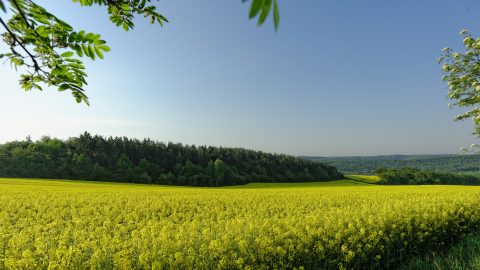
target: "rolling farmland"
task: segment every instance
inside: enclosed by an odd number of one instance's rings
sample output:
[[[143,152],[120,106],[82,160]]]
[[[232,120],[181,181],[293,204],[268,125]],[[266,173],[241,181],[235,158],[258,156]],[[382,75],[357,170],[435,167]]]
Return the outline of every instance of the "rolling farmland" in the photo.
[[[373,267],[395,268],[409,256],[429,249],[448,245],[467,232],[477,229],[480,218],[480,188],[461,186],[379,186],[352,180],[344,180],[321,183],[295,184],[250,184],[239,187],[209,188],[177,187],[55,180],[0,179],[0,269],[73,269],[151,269],[236,269],[319,268],[331,269]]]

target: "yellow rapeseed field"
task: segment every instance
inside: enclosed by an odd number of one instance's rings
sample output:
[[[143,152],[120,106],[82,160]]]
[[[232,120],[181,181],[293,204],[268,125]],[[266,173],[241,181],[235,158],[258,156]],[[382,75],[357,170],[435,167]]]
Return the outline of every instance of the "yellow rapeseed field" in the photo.
[[[320,184],[247,185],[241,188],[195,188],[99,183],[94,182],[0,179],[0,269],[234,269],[323,268],[341,269],[390,268],[400,264],[406,257],[427,248],[446,244],[470,230],[476,229],[480,219],[480,187],[442,186],[379,186],[346,181],[338,181],[326,185]]]

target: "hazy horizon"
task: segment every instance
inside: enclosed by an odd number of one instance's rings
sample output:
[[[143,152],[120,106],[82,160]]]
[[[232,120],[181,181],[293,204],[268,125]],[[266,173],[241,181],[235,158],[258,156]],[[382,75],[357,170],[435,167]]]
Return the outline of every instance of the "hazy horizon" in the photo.
[[[475,37],[480,37],[479,2],[471,0],[455,1],[386,1],[348,2],[308,0],[301,2],[280,1],[281,19],[279,31],[275,33],[270,19],[264,26],[256,28],[256,22],[247,20],[249,5],[236,1],[160,1],[157,8],[171,21],[165,27],[151,26],[141,18],[135,20],[137,28],[127,33],[111,24],[105,11],[97,8],[79,8],[78,3],[65,2],[61,4],[43,0],[38,2],[76,28],[99,33],[110,45],[112,52],[105,55],[105,60],[85,61],[89,75],[86,89],[92,105],[76,104],[69,93],[49,89],[24,93],[18,85],[18,74],[6,64],[0,65],[0,142],[24,139],[28,134],[35,140],[45,135],[64,139],[79,135],[85,131],[105,136],[123,136],[186,144],[236,147],[301,156],[362,156],[403,154],[455,154],[462,148],[476,142],[471,122],[454,122],[453,118],[458,112],[447,109],[447,88],[442,79],[441,69],[437,61],[443,47],[462,48],[461,29],[469,29]]]

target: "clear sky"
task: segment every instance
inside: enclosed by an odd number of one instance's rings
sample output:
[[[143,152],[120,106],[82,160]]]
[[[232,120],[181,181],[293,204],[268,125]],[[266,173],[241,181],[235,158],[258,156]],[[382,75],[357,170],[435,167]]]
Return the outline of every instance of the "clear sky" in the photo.
[[[357,155],[455,153],[462,147],[476,142],[471,122],[453,122],[456,111],[447,110],[447,90],[437,61],[443,47],[461,48],[460,30],[469,28],[474,36],[480,36],[480,2],[475,0],[388,0],[366,1],[312,0],[294,1],[280,0],[281,20],[280,30],[276,34],[270,21],[260,28],[247,19],[249,5],[237,0],[162,0],[157,3],[159,9],[171,22],[164,27],[154,26],[139,18],[134,31],[126,32],[109,23],[105,10],[94,8],[80,8],[70,1],[45,1],[37,1],[78,29],[101,33],[112,49],[103,61],[90,62],[85,59],[89,73],[87,91],[91,101],[91,107],[76,104],[69,93],[58,93],[55,89],[25,93],[17,86],[18,75],[6,64],[0,65],[0,142],[24,138],[29,134],[35,139],[43,135],[67,138],[88,131],[95,134],[136,137],[201,145],[230,146],[297,155]]]

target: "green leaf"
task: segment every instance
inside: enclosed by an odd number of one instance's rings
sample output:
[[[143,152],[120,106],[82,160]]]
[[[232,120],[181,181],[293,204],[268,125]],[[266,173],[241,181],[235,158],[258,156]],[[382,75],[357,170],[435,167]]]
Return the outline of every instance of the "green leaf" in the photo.
[[[37,89],[41,91],[43,90],[42,87],[37,84],[33,84],[33,86]]]
[[[111,51],[110,47],[109,47],[106,45],[100,45],[96,46],[96,47],[105,52],[109,52]]]
[[[56,20],[59,26],[64,30],[68,31],[72,31],[74,29],[71,26],[64,21],[57,18],[56,19]]]
[[[74,50],[75,50],[77,54],[79,57],[83,57],[84,53],[83,55],[82,47],[81,46],[77,44],[74,44],[69,47]]]
[[[251,6],[249,16],[250,19],[253,18],[258,15],[258,14],[263,6],[263,4],[265,0],[253,0]]]
[[[72,32],[72,34],[71,32],[68,38],[68,42],[71,43],[75,42],[76,40],[76,32]]]
[[[90,104],[87,96],[80,90],[75,90],[74,92],[72,89],[72,94],[77,102],[78,103],[79,103],[83,102],[89,106]]]
[[[86,56],[91,58],[90,52],[88,46],[83,44],[81,46],[83,50],[83,51]]]
[[[74,53],[70,51],[68,51],[63,53],[59,56],[66,58],[68,58],[74,55]]]
[[[93,43],[95,39],[95,34],[91,33],[89,33],[85,35],[84,40],[89,41],[87,42]]]
[[[43,81],[42,77],[40,76],[34,76],[33,78],[32,76],[32,81],[36,83]]]
[[[93,46],[88,46],[89,54],[91,59],[94,60],[95,60],[96,57],[95,52]]]
[[[3,0],[0,0],[0,9],[2,9],[5,13],[6,11],[6,10],[5,6],[2,1]]]
[[[76,76],[80,76],[80,75],[84,77],[85,77],[89,76],[82,70],[77,68],[73,68],[72,66],[72,70],[78,75]],[[87,83],[83,80],[86,85]]]
[[[31,82],[24,82],[26,83],[21,83],[21,87],[26,91],[30,91],[32,88],[33,87]]]
[[[120,8],[124,11],[128,11],[126,12],[130,11],[130,7],[128,3],[125,3],[120,6]]]
[[[17,66],[20,66],[24,64],[24,63],[23,59],[15,58],[10,58],[11,63],[12,63]]]
[[[82,62],[80,60],[73,58],[68,58],[64,59],[66,62],[75,63],[81,64]]]
[[[35,17],[34,15],[34,19],[39,22],[44,23],[42,24],[49,25],[50,23],[50,22],[47,18],[41,17]]]
[[[104,56],[101,50],[96,46],[94,48],[95,52],[98,56],[100,59],[104,59]]]
[[[279,8],[277,0],[274,0],[274,7],[273,11],[274,21],[275,30],[277,31],[279,26],[280,17]]]
[[[272,0],[265,0],[264,7],[263,5],[262,11],[259,18],[258,23],[258,25],[262,25],[268,16],[269,12],[270,13],[272,2]]]
[[[68,63],[68,66],[71,67],[79,69],[82,69],[86,68],[81,64],[73,63]]]
[[[102,45],[107,43],[105,42],[107,41],[98,39],[94,41],[94,44],[97,45]]]
[[[78,42],[82,42],[84,41],[85,31],[81,30],[83,31],[78,32],[76,35],[75,41],[76,40]]]
[[[38,28],[37,26],[36,32],[41,36],[45,38],[49,36],[51,32],[51,31],[50,27],[43,26],[39,26]]]
[[[68,89],[69,87],[69,85],[67,84],[63,84],[58,87],[58,91],[64,91]]]

